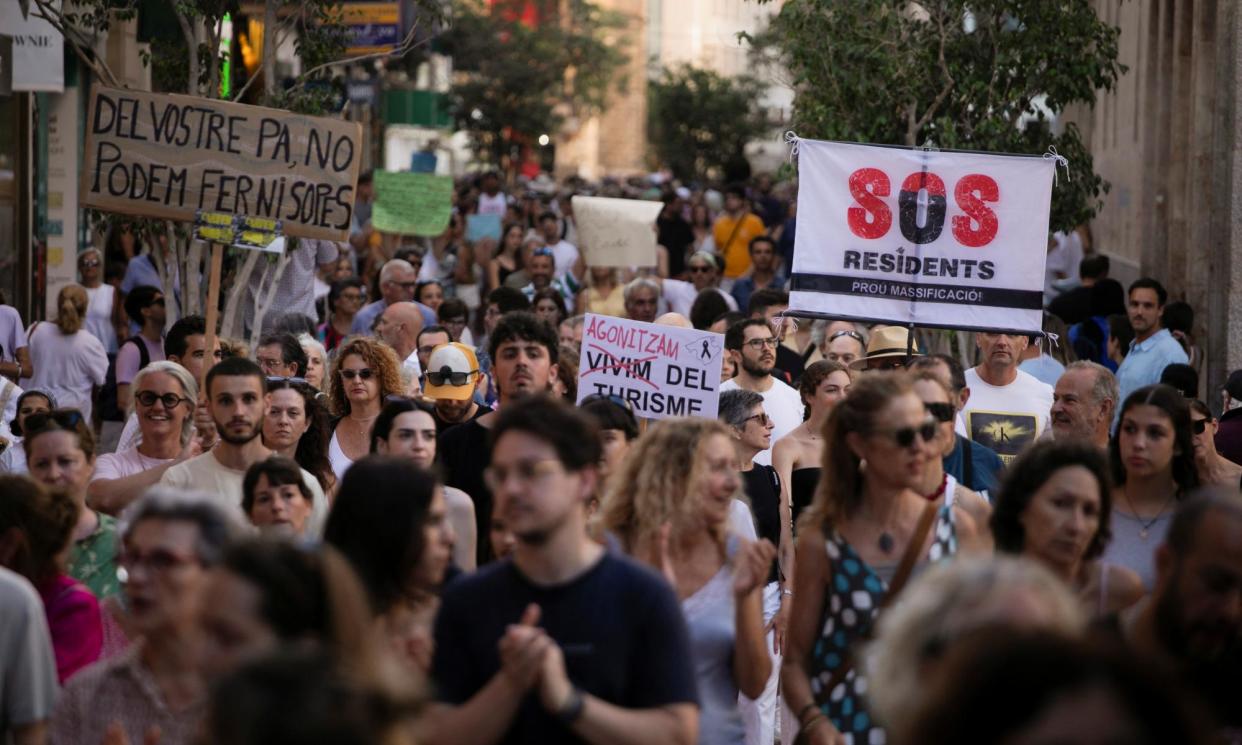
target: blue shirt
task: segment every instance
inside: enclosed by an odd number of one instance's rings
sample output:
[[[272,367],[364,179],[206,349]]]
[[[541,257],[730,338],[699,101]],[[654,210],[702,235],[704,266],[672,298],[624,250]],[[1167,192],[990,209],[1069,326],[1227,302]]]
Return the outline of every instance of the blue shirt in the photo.
[[[1159,383],[1163,370],[1170,364],[1188,364],[1188,358],[1183,348],[1167,329],[1162,329],[1140,343],[1136,340],[1132,341],[1128,353],[1116,373],[1120,390],[1120,400],[1123,405],[1130,394],[1145,386]],[[1122,407],[1118,405],[1118,416]]]
[[[985,495],[990,501],[994,499],[997,492],[1001,473],[1004,468],[1004,463],[998,454],[990,448],[958,435],[952,452],[943,458],[943,467],[946,472],[967,488]],[[970,450],[971,466],[968,474],[965,461],[966,447]]]
[[[1020,370],[1029,374],[1050,386],[1055,387],[1057,381],[1064,372],[1065,368],[1062,364],[1048,355],[1042,353],[1040,357],[1022,362],[1019,366]]]
[[[356,314],[351,327],[351,334],[359,334],[370,335],[375,322],[387,307],[387,304],[382,298],[365,306]],[[437,321],[435,312],[430,308],[420,303],[414,302],[422,315],[424,327],[436,325]]]
[[[753,277],[743,277],[736,280],[730,292],[738,305],[738,309],[744,313],[748,312],[748,308],[750,297],[755,290],[771,288],[783,289],[786,283],[786,277],[779,271],[768,284],[761,288],[756,286]]]

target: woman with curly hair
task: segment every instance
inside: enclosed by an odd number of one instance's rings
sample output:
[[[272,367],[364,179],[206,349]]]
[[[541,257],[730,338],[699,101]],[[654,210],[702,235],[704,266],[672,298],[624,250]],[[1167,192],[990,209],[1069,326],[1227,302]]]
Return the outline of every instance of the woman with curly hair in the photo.
[[[304,469],[314,475],[326,494],[337,481],[328,454],[328,441],[331,428],[329,415],[316,390],[307,382],[300,382],[296,379],[272,377],[267,380],[267,392],[268,402],[263,424],[263,443],[277,454],[293,459]]]
[[[370,450],[370,436],[372,426],[388,396],[400,396],[403,392],[400,373],[400,363],[393,349],[379,341],[368,337],[356,336],[345,340],[340,346],[330,379],[326,381],[331,412],[336,418],[328,448],[328,457],[335,477],[338,482],[353,461],[366,455]]]
[[[1106,616],[1130,606],[1142,597],[1144,590],[1138,575],[1126,567],[1099,560],[1111,538],[1110,521],[1114,501],[1106,458],[1089,443],[1070,441],[1043,441],[1030,448],[1009,467],[997,497],[990,523],[999,552],[1029,557],[1050,569],[1077,593],[1084,610],[1095,616]]]
[[[716,420],[674,419],[660,422],[636,442],[609,486],[601,507],[599,528],[616,538],[628,553],[664,571],[679,596],[689,632],[700,699],[699,744],[741,744],[746,736],[738,701],[739,692],[756,699],[763,691],[773,666],[766,647],[761,594],[777,550],[768,540],[748,541],[728,531],[733,503],[742,493],[730,431]]]

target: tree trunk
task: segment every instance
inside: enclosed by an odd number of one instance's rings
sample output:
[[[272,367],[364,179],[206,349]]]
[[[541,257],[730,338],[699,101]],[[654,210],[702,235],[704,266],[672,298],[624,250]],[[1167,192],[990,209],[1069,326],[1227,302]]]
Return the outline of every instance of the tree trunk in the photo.
[[[261,60],[265,103],[270,103],[277,90],[276,69],[278,10],[281,0],[265,0],[262,58]]]
[[[199,92],[198,38],[189,18],[183,12],[177,12],[176,16],[187,46],[188,65],[187,94],[196,96]]]
[[[265,289],[260,283],[259,291],[254,298],[255,310],[253,325],[251,332],[251,353],[255,351],[262,333],[264,319],[271,308],[280,280],[291,261],[290,249],[285,248],[273,270],[270,264],[265,276],[270,275],[270,282]]]
[[[263,252],[251,250],[246,252],[246,257],[235,277],[234,284],[230,289],[226,303],[221,326],[221,335],[230,338],[240,338],[244,333],[244,320],[239,313],[240,307],[248,292],[249,281],[256,265]]]

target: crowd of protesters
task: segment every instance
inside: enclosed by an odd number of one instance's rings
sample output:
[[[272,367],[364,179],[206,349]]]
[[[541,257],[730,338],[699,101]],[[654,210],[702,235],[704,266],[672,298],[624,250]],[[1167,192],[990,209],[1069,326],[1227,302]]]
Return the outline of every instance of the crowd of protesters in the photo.
[[[650,179],[507,190],[495,172],[459,181],[449,226],[436,238],[397,240],[370,227],[370,179],[364,174],[348,242],[297,241],[268,316],[247,318],[245,339],[218,339],[201,316],[169,313],[169,247],[120,222],[78,260],[80,282],[59,291],[54,318],[29,324],[0,302],[0,737],[26,745],[230,743],[668,743],[726,745],[1006,742],[1242,743],[1242,370],[1230,375],[1218,402],[1204,395],[1192,308],[1150,277],[1121,286],[1085,228],[1050,238],[1044,334],[964,333],[787,316],[796,224],[792,186],[761,177],[716,191]],[[584,313],[709,330],[724,335],[718,417],[642,420],[620,396],[576,394]],[[660,200],[655,266],[587,266],[574,223],[573,194]],[[471,215],[499,215],[500,237],[466,240]],[[256,277],[230,279],[257,292]]]

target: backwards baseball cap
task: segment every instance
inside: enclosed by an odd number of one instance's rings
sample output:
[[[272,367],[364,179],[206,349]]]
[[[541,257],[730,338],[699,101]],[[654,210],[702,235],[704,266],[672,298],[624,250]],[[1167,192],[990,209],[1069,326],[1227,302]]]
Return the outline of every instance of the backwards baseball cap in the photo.
[[[451,342],[436,346],[431,353],[425,374],[424,395],[433,399],[468,400],[472,398],[477,380],[479,365],[474,351],[467,345],[457,342]]]
[[[1229,375],[1225,384],[1224,389],[1232,399],[1242,401],[1242,369],[1234,371]]]

